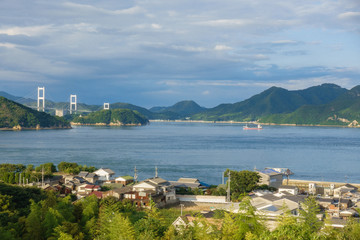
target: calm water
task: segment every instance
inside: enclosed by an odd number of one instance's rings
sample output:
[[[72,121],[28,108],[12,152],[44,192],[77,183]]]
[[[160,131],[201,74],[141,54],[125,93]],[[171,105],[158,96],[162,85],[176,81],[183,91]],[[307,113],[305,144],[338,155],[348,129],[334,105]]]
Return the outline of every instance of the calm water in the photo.
[[[330,181],[344,181],[360,183],[360,129],[317,127],[264,126],[262,131],[253,130],[244,132],[241,125],[234,124],[170,123],[151,123],[151,125],[142,127],[78,127],[68,130],[20,131],[19,132],[5,131],[0,132],[0,163],[6,163],[39,164],[47,162],[59,163],[65,161],[113,169],[117,175],[133,175],[134,165],[138,170],[139,180],[154,176],[154,167],[158,166],[159,176],[169,180],[175,180],[181,177],[194,177],[211,184],[221,184],[221,172],[227,168],[238,170],[271,167],[288,167],[296,174],[291,177],[297,179],[308,179]]]

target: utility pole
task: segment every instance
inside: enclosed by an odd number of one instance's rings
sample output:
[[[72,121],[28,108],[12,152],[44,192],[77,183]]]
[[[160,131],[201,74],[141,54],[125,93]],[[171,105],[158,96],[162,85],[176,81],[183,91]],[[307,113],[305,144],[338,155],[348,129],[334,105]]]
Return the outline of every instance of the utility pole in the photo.
[[[227,201],[230,202],[231,201],[230,196],[230,191],[231,177],[231,173],[229,169],[228,174],[228,182],[227,197]]]
[[[155,178],[158,178],[158,169],[156,165],[155,168]]]
[[[44,187],[44,167],[42,167],[42,187]]]
[[[21,172],[19,175],[19,185],[21,185]]]
[[[184,215],[183,214],[183,208],[184,204],[180,204],[181,209],[181,213],[180,216]]]
[[[134,182],[136,183],[137,182],[137,178],[138,178],[136,166],[135,165],[134,172]]]

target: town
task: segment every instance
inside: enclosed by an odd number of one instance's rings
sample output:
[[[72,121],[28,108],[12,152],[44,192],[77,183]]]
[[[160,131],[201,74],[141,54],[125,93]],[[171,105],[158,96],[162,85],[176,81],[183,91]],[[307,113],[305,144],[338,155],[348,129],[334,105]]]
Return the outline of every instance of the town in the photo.
[[[236,213],[240,212],[239,203],[243,196],[233,198],[234,196],[231,192],[238,179],[232,179],[230,173],[236,174],[236,170],[223,173],[227,181],[217,186],[211,186],[196,178],[180,178],[176,181],[165,180],[159,176],[157,167],[154,168],[154,177],[140,181],[138,181],[137,171],[135,166],[133,176],[129,175],[116,176],[115,172],[108,168],[87,168],[91,171],[80,171],[76,174],[58,172],[50,177],[45,177],[44,167],[49,171],[55,167],[51,163],[42,165],[41,172],[42,177],[37,177],[37,181],[29,183],[29,179],[21,178],[21,174],[14,178],[17,184],[23,186],[35,186],[46,191],[53,191],[61,197],[72,195],[79,201],[93,195],[100,199],[111,197],[119,201],[127,200],[138,208],[151,208],[152,203],[159,208],[181,208],[181,215],[173,222],[173,226],[179,229],[196,220],[192,215],[182,215],[183,210],[192,210],[200,212],[206,221],[213,222],[214,211],[218,210]],[[358,190],[359,184],[317,182],[288,179],[293,174],[289,168],[267,168],[263,170],[241,171],[258,177],[255,187],[246,193],[250,198],[250,203],[255,209],[257,215],[264,219],[269,230],[277,228],[277,219],[288,212],[294,217],[298,217],[304,202],[309,196],[313,196],[316,200],[319,211],[317,215],[318,221],[323,221],[327,218],[326,225],[336,228],[344,228],[348,220],[359,217],[359,204],[360,194]],[[70,163],[62,162],[58,167],[67,172],[74,172],[68,169],[72,166],[78,167],[76,163]]]

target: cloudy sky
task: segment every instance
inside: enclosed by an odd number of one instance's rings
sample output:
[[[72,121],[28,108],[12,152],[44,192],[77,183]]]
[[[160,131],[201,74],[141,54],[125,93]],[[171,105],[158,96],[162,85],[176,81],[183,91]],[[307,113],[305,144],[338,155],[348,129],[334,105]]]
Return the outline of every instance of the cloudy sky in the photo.
[[[106,102],[128,102],[146,107],[171,105],[181,100],[191,99],[206,107],[212,107],[225,102],[233,103],[247,98],[272,86],[277,86],[289,89],[300,89],[324,83],[335,83],[348,89],[360,84],[360,0],[304,0],[300,1],[278,0],[144,0],[71,1],[27,0],[0,0],[0,90],[22,97],[36,97],[36,86],[46,86],[46,98],[58,101],[68,101],[70,94],[77,94],[79,101],[94,104]]]

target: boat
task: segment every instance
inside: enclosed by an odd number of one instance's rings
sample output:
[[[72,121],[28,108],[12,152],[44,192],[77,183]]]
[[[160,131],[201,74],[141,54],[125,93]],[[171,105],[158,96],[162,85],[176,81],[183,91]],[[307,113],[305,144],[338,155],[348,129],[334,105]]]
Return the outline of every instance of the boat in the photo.
[[[243,126],[243,130],[262,130],[263,129],[261,125],[259,124],[255,127],[250,127],[247,125]]]

